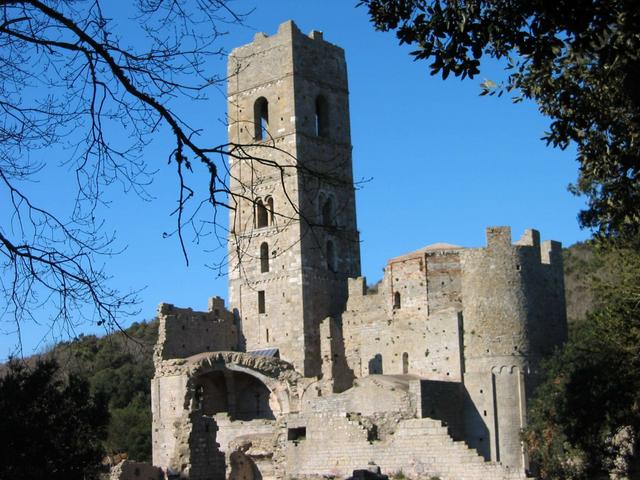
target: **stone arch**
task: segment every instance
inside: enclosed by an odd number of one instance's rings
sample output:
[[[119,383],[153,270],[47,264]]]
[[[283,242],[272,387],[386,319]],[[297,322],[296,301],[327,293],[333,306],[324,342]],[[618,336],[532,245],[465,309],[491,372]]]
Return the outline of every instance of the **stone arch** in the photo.
[[[197,379],[211,372],[223,372],[227,375],[237,372],[253,377],[259,382],[263,384],[269,392],[270,398],[270,406],[274,416],[299,410],[298,387],[298,381],[302,378],[300,374],[294,370],[293,365],[274,357],[263,357],[241,352],[212,352],[195,356],[189,359],[189,375],[195,401],[196,399]]]

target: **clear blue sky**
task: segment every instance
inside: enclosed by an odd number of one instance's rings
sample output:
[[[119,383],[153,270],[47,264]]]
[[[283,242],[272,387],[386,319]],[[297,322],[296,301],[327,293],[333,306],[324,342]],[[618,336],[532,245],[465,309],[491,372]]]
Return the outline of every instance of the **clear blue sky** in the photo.
[[[546,147],[541,138],[549,122],[538,114],[534,104],[512,104],[508,98],[479,97],[479,83],[487,77],[497,82],[504,73],[497,64],[488,64],[476,79],[463,81],[429,76],[426,62],[413,62],[406,48],[399,47],[393,34],[374,32],[363,8],[354,8],[355,1],[335,0],[234,1],[236,10],[254,10],[244,27],[232,27],[223,42],[226,50],[251,41],[257,30],[273,35],[281,22],[292,18],[302,31],[322,30],[326,40],[345,48],[348,63],[354,172],[356,179],[372,178],[357,191],[358,224],[361,234],[362,270],[371,283],[379,279],[386,259],[440,241],[466,246],[483,246],[486,225],[510,225],[516,238],[528,227],[539,229],[543,238],[560,240],[566,246],[589,237],[589,232],[578,229],[576,215],[585,202],[567,192],[567,185],[576,180],[577,168],[573,149],[562,151]],[[175,205],[177,191],[174,170],[166,165],[166,146],[159,140],[145,153],[149,163],[159,170],[148,190],[156,199],[148,203],[115,187],[108,192],[107,228],[118,233],[118,246],[127,248],[122,254],[106,261],[114,285],[123,290],[143,288],[139,315],[124,322],[152,319],[160,301],[201,310],[211,295],[227,296],[226,279],[205,265],[219,262],[223,253],[211,238],[189,248],[191,264],[187,269],[176,239],[163,239],[162,233],[174,228],[174,220],[168,215]],[[224,93],[212,89],[208,102],[180,104],[179,109],[216,144],[226,142]],[[60,335],[41,326],[24,326],[23,343],[25,356],[47,346]],[[16,336],[9,334],[0,336],[0,358],[15,351]],[[57,198],[52,189],[61,187],[43,179],[39,191],[43,198]],[[100,333],[98,328],[85,325],[67,333]],[[212,72],[224,75],[225,63],[221,61],[211,64]],[[5,331],[11,331],[10,319],[3,319]],[[46,326],[48,312],[44,310],[39,316]]]

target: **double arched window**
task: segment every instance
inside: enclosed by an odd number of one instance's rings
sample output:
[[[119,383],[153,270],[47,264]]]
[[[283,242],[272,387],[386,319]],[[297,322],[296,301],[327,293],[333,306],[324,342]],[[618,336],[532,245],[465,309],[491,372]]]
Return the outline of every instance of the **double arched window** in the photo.
[[[255,226],[257,228],[261,228],[273,225],[274,221],[274,205],[273,198],[269,196],[263,200],[259,198],[255,200],[254,210]]]
[[[315,106],[315,135],[321,137],[328,137],[328,103],[325,97],[321,95],[316,97]]]
[[[254,139],[257,140],[263,140],[267,138],[268,132],[269,117],[268,106],[268,102],[265,97],[260,97],[255,101],[254,106],[254,124],[255,128]]]

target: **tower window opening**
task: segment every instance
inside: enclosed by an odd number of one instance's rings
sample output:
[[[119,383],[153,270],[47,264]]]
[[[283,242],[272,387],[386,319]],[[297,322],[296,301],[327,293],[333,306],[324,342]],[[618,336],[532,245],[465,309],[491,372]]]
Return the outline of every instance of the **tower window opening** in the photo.
[[[255,101],[254,106],[254,119],[255,129],[254,140],[263,140],[267,137],[269,117],[268,110],[268,102],[265,97],[260,97]]]
[[[260,247],[260,265],[261,273],[264,273],[269,272],[269,248],[267,243],[263,242]]]
[[[265,200],[265,204],[267,211],[267,220],[269,225],[273,225],[274,223],[274,203],[273,198],[269,196]]]
[[[320,95],[316,97],[315,106],[315,135],[319,137],[328,137],[328,105],[327,101],[325,97]]]
[[[402,373],[406,375],[407,373],[408,375],[409,363],[409,356],[407,352],[404,352],[402,355]]]
[[[306,436],[306,427],[298,427],[296,428],[289,428],[287,433],[287,437],[288,441],[292,441],[297,442],[303,440],[305,440]]]
[[[394,297],[393,309],[400,309],[401,307],[401,295],[399,292],[395,292]]]
[[[260,228],[268,226],[268,211],[262,200],[258,199],[255,203],[255,208],[256,228]]]
[[[266,312],[265,292],[265,290],[258,291],[258,313],[263,314]]]
[[[326,255],[327,267],[330,271],[335,272],[336,270],[336,260],[334,243],[330,239],[326,244]]]
[[[328,226],[333,225],[334,221],[333,202],[332,197],[328,197],[324,202],[322,206],[322,219],[323,225]]]

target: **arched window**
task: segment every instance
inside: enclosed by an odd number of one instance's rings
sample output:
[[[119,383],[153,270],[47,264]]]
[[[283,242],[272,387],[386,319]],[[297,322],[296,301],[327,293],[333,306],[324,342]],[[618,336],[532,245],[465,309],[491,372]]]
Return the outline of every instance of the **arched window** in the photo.
[[[269,225],[273,225],[274,223],[274,202],[272,197],[267,197],[265,201],[266,205],[266,208],[268,212],[268,221]]]
[[[407,352],[404,352],[402,356],[402,373],[404,374],[408,374],[409,362],[409,356]]]
[[[322,221],[323,225],[327,226],[331,226],[334,222],[333,201],[330,195],[324,202],[322,206]]]
[[[328,105],[327,101],[325,97],[320,95],[316,98],[315,107],[315,132],[316,136],[323,137],[328,136]]]
[[[269,272],[269,248],[267,242],[263,242],[260,247],[260,263],[261,273]]]
[[[255,223],[257,228],[260,228],[268,226],[268,213],[267,209],[261,199],[257,199],[255,203]]]
[[[254,106],[254,118],[255,132],[254,136],[255,140],[264,140],[267,136],[268,127],[269,119],[268,106],[268,102],[265,97],[260,97],[255,101]]]
[[[335,248],[333,242],[329,239],[326,244],[326,254],[327,268],[331,271],[336,272],[336,267]]]
[[[394,297],[393,309],[400,309],[401,307],[401,295],[399,292],[395,292]]]

